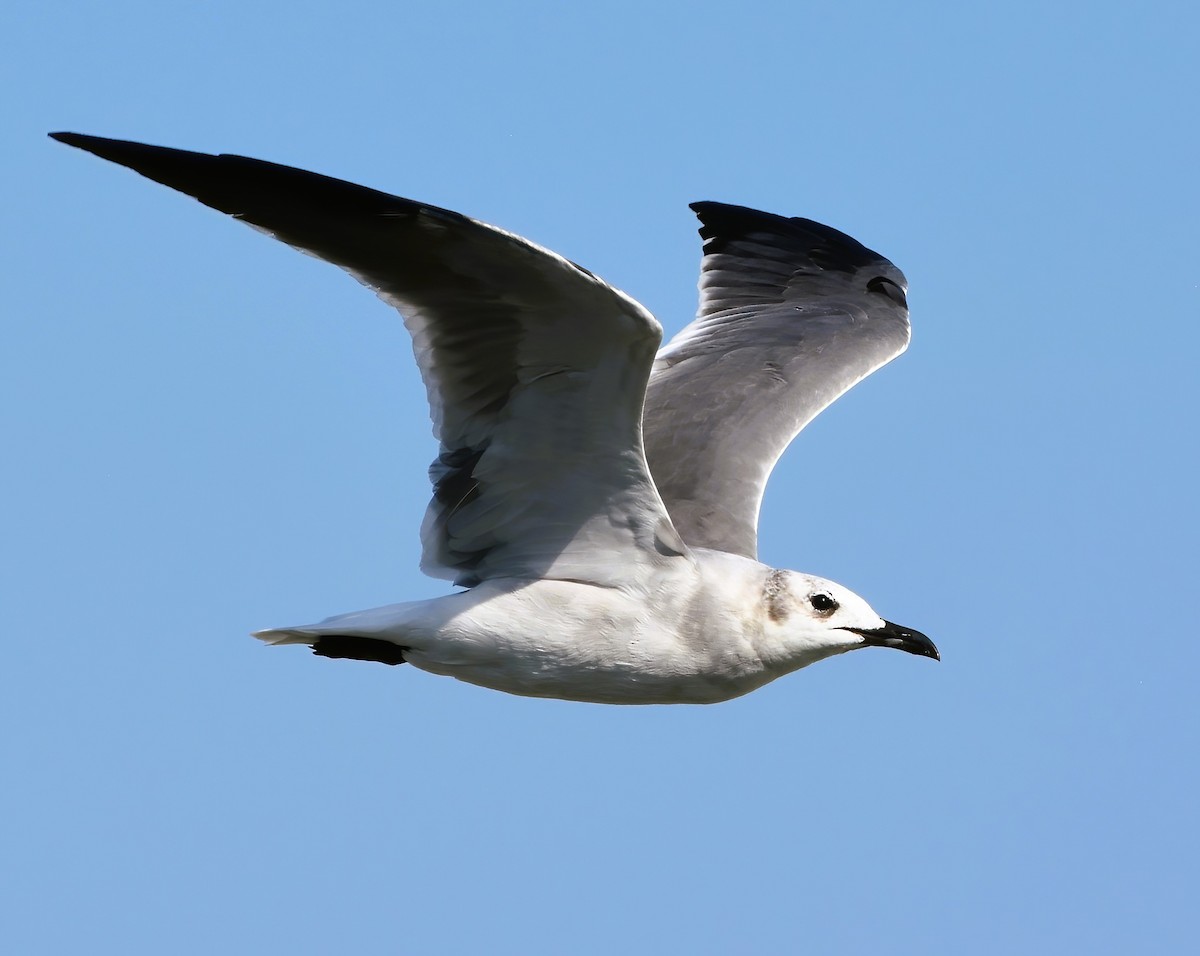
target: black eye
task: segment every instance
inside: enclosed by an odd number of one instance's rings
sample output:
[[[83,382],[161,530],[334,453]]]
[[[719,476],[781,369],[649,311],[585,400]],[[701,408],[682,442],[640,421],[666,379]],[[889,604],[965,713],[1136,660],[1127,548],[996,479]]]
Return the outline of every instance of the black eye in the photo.
[[[810,605],[817,611],[821,613],[829,613],[837,609],[839,605],[831,596],[825,593],[815,593],[810,598]]]
[[[885,296],[893,302],[902,307],[907,308],[905,293],[898,284],[884,277],[875,277],[867,282],[867,291]]]

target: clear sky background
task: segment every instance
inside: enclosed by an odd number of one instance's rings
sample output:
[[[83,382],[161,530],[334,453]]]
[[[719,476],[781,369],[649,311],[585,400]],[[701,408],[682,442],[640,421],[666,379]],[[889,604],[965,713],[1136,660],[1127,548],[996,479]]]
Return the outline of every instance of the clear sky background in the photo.
[[[550,3],[40,2],[4,6],[3,332],[2,727],[0,950],[6,953],[780,953],[947,954],[1195,952],[1197,877],[1197,349],[1200,345],[1196,13],[1195,3]],[[711,707],[617,708],[510,697],[406,669],[326,660],[253,642],[248,631],[448,590],[416,570],[432,443],[422,387],[399,318],[347,277],[134,174],[44,138],[57,128],[273,159],[459,210],[549,245],[641,300],[674,332],[693,315],[700,246],[688,201],[711,198],[829,222],[890,257],[909,275],[913,347],[822,415],[780,462],[762,511],[762,559],[834,578],[939,643],[944,663],[873,649],[821,663],[740,700]]]

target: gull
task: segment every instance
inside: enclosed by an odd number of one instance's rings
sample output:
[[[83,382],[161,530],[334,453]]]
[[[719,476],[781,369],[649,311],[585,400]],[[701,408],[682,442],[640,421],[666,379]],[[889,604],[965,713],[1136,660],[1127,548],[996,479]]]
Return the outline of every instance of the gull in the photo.
[[[938,650],[925,634],[888,622],[848,588],[813,575],[769,567],[757,561],[757,524],[765,484],[775,463],[804,425],[845,391],[902,352],[910,339],[905,277],[891,262],[832,227],[716,202],[694,202],[703,244],[698,315],[660,351],[662,328],[648,309],[583,268],[518,236],[451,211],[305,171],[236,155],[213,155],[71,133],[52,133],[54,139],[125,166],[347,271],[402,314],[425,386],[439,452],[429,471],[434,492],[421,527],[422,570],[462,588],[446,596],[338,615],[315,624],[260,630],[253,635],[271,644],[307,644],[319,656],[402,664],[512,694],[610,704],[714,703],[738,697],[816,661],[863,647],[880,645],[939,660]]]

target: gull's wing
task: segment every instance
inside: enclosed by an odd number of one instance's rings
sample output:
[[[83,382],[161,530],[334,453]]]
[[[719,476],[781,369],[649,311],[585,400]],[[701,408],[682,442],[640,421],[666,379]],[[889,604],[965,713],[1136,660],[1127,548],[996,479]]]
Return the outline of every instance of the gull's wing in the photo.
[[[659,352],[648,386],[644,414],[644,441],[651,472],[678,531],[686,544],[756,557],[758,513],[766,481],[776,461],[799,431],[842,393],[904,350],[910,340],[905,277],[893,264],[845,234],[807,219],[782,217],[713,201],[691,204],[701,222],[700,236],[704,239],[698,317]]]
[[[300,170],[233,155],[211,155],[60,132],[53,138],[133,169],[347,271],[403,314],[426,387],[440,453],[430,469],[434,492],[422,529],[424,571],[468,586],[488,578],[566,578],[614,586],[638,579],[639,569],[687,555],[649,476],[641,444],[640,417],[645,385],[661,334],[661,326],[643,307],[578,266],[523,239],[449,211]]]

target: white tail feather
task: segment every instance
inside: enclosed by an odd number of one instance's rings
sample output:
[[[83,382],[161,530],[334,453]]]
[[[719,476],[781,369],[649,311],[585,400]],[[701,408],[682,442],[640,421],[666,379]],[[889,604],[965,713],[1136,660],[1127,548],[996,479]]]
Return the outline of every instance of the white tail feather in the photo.
[[[295,644],[312,645],[322,636],[319,631],[302,628],[278,628],[276,629],[268,629],[252,632],[252,636],[271,645],[284,645]]]

